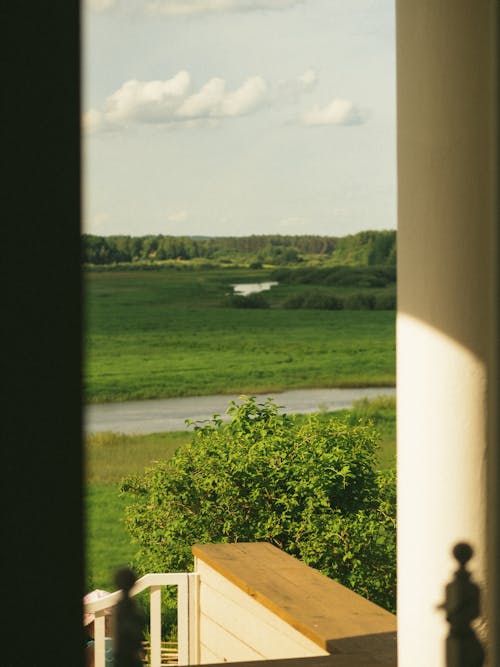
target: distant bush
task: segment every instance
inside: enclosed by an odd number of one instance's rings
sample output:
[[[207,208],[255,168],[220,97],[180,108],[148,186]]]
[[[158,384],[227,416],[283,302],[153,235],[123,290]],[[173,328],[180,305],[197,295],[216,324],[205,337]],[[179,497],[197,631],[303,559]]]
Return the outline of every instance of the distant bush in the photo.
[[[375,301],[374,309],[379,310],[396,310],[397,304],[397,298],[395,293],[377,294]]]
[[[260,293],[252,293],[254,294],[244,295],[234,294],[226,298],[224,305],[235,308],[269,308],[270,305],[266,298]]]
[[[273,271],[271,279],[288,284],[300,284],[323,285],[343,287],[384,287],[396,282],[396,269],[392,266],[358,266],[338,265],[340,266],[322,267],[286,268],[280,268]]]
[[[138,573],[192,570],[191,546],[196,543],[267,541],[391,611],[395,610],[396,564],[395,546],[396,528],[395,479],[393,471],[382,473],[377,470],[378,443],[375,431],[369,424],[350,425],[344,420],[321,420],[317,414],[300,420],[280,413],[271,399],[257,405],[255,398],[246,398],[240,406],[232,402],[228,412],[232,419],[226,424],[217,416],[204,424],[196,426],[192,442],[177,450],[170,460],[158,462],[144,473],[124,480],[120,489],[134,499],[126,512],[126,525],[139,549],[135,564]]]
[[[394,310],[396,307],[396,297],[394,293],[379,294],[367,292],[356,292],[343,296],[318,289],[316,290],[308,290],[291,296],[283,302],[283,308],[290,309],[355,310]]]
[[[343,307],[342,299],[334,294],[311,290],[300,294],[294,295],[289,298],[283,303],[283,307],[287,309],[312,309],[335,310],[341,310]]]
[[[374,307],[376,298],[374,294],[360,292],[345,296],[343,300],[345,310],[372,310]]]

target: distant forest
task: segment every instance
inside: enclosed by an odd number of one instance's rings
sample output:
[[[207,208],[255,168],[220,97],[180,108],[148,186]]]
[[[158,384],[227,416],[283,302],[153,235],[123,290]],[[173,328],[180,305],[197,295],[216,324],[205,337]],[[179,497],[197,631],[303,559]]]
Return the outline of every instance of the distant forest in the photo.
[[[254,235],[242,237],[205,237],[150,235],[137,237],[124,235],[100,236],[89,234],[82,234],[82,262],[88,265],[105,265],[109,264],[169,260],[188,260],[201,259],[222,263],[243,262],[256,265],[287,265],[315,261],[327,264],[369,266],[396,266],[396,231],[386,230],[382,231],[365,231],[342,237],[311,235]]]

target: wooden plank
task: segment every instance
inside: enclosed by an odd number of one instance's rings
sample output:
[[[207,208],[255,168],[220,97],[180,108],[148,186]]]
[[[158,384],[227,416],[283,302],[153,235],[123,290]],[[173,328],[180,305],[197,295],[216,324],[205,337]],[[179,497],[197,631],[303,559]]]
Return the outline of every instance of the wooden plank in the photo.
[[[305,656],[320,655],[324,650],[269,610],[244,593],[238,588],[206,565],[210,573],[206,576],[203,570],[200,599],[202,604],[201,609],[202,613],[212,618],[216,618],[218,623],[237,636],[244,637],[246,642],[268,659]]]
[[[369,652],[395,662],[396,648],[396,616],[360,596],[268,543],[253,543],[193,545],[193,554],[257,601],[330,653]]]
[[[204,646],[214,653],[221,655],[221,662],[250,661],[262,661],[264,656],[245,643],[241,637],[237,637],[233,635],[224,628],[202,614],[200,625],[200,639]]]
[[[222,658],[213,653],[209,648],[202,643],[200,643],[200,664],[208,664],[219,663]]]

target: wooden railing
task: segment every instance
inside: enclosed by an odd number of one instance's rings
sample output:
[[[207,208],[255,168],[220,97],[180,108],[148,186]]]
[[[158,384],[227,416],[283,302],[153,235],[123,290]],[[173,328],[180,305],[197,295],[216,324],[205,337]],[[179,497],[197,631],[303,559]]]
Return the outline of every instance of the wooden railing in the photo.
[[[196,617],[198,589],[198,575],[194,573],[150,573],[137,580],[130,593],[133,597],[144,591],[149,589],[150,612],[149,624],[150,640],[145,646],[148,663],[152,667],[160,667],[167,664],[189,665],[198,663],[198,645]],[[122,591],[116,591],[109,595],[84,605],[84,613],[95,613],[94,629],[95,655],[95,667],[105,667],[105,610],[116,606],[122,597]],[[161,633],[161,596],[162,588],[168,586],[177,586],[177,613],[178,645],[175,651],[162,640]]]
[[[282,660],[285,667],[291,659],[290,667],[349,667],[396,667],[396,617],[390,613],[268,543],[194,545],[195,573],[148,574],[127,588],[131,597],[149,588],[150,594],[150,642],[144,646],[147,664],[156,667],[164,665],[221,664],[230,662],[271,661],[277,667]],[[104,667],[105,609],[118,605],[116,615],[120,617],[120,601],[124,599],[125,588],[84,606],[86,611],[95,613],[95,667]],[[161,594],[162,586],[178,586],[178,648],[166,645],[161,636]]]

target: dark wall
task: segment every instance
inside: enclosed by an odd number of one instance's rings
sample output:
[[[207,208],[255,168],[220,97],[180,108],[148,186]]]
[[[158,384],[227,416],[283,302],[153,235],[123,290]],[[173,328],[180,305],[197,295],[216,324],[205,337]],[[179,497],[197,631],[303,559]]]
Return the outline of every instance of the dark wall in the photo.
[[[81,294],[79,261],[80,207],[79,65],[80,61],[79,4],[73,0],[53,0],[47,4],[19,1],[4,3],[0,12],[2,27],[2,157],[3,169],[1,286],[2,290],[2,371],[3,391],[1,428],[2,462],[2,603],[7,619],[0,663],[4,665],[81,665],[81,602],[83,587],[81,399]]]

